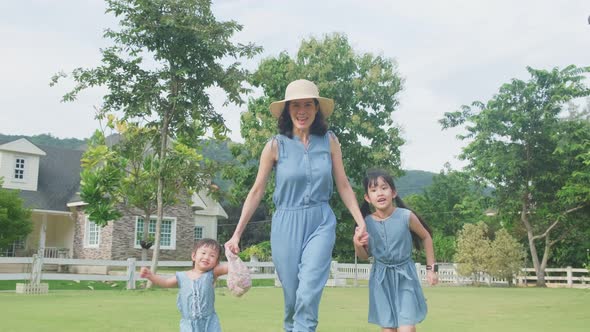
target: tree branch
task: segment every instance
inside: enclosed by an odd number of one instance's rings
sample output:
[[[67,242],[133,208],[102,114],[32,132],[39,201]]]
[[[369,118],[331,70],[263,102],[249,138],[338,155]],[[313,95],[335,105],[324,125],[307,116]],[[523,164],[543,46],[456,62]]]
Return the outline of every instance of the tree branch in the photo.
[[[534,240],[546,237],[551,231],[559,222],[561,218],[557,218],[547,229],[543,234],[535,236],[533,236],[533,240]],[[559,216],[562,217],[568,214],[576,211],[585,207],[585,204],[578,206],[565,211]]]

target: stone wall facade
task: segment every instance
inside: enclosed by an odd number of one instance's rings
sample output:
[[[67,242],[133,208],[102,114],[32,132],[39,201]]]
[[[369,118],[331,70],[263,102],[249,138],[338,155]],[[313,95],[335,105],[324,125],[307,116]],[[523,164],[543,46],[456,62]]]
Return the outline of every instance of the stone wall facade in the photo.
[[[106,226],[101,229],[100,234],[100,240],[98,248],[85,248],[84,244],[86,225],[86,216],[84,213],[83,206],[72,211],[72,215],[74,220],[74,228],[73,258],[80,259],[94,259],[111,260],[111,247],[113,232],[113,223],[109,222]]]
[[[194,219],[192,210],[188,205],[182,204],[164,209],[164,218],[175,218],[175,249],[160,249],[160,253],[159,260],[189,260],[193,245]],[[113,229],[115,235],[113,238],[111,260],[124,260],[128,258],[132,258],[141,259],[141,248],[135,248],[135,226],[138,216],[143,214],[138,211],[136,215],[126,215],[116,222]],[[148,250],[148,260],[151,260],[153,250]]]

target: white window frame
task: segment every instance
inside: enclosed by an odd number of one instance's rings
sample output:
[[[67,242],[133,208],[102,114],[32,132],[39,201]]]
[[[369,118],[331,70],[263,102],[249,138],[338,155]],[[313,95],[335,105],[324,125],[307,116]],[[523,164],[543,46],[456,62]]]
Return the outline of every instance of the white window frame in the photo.
[[[176,250],[176,233],[177,217],[170,217],[164,216],[162,221],[171,221],[170,244],[169,246],[160,245],[160,249],[171,250]],[[138,235],[138,224],[140,219],[143,220],[143,217],[136,216],[135,220],[134,231],[134,249],[141,249],[141,245],[138,242],[142,239]],[[157,218],[156,216],[150,216],[150,222],[156,222]],[[155,232],[153,233],[149,233],[155,237]],[[143,229],[140,231],[143,232]]]
[[[97,225],[87,217],[86,216],[84,235],[84,248],[99,248],[100,246],[101,234],[101,226]],[[97,228],[92,231],[97,233],[96,239],[96,243],[90,243],[91,237],[91,227],[95,227]]]
[[[18,249],[25,249],[26,244],[25,239],[22,235],[10,245],[5,248],[0,248],[0,257],[15,257],[16,251]]]
[[[12,179],[15,181],[22,181],[22,182],[26,181],[25,174],[27,157],[26,159],[24,156],[15,156],[14,162],[13,167],[14,165],[14,170]],[[20,177],[17,177],[17,173],[18,175],[20,172]],[[21,161],[20,163],[18,162]]]
[[[196,242],[204,238],[205,228],[204,226],[200,225],[195,225],[193,231],[194,242]],[[200,231],[200,238],[197,238],[197,229],[201,230]]]

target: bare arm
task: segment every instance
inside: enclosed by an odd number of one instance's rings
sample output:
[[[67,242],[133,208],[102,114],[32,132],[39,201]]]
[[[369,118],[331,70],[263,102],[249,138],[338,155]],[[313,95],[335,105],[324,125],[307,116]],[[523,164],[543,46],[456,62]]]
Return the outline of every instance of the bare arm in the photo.
[[[423,226],[414,213],[410,213],[410,227],[411,231],[418,235],[421,239],[425,250],[426,258],[427,265],[435,265],[435,260],[433,242],[432,238],[428,232]],[[434,270],[427,270],[427,278],[430,285],[434,285],[439,281]]]
[[[215,279],[216,278],[220,277],[218,276],[224,275],[228,273],[228,265],[224,263],[225,264],[219,264],[215,267],[213,271]]]
[[[140,271],[140,276],[149,280],[154,284],[160,287],[167,288],[169,288],[177,286],[177,280],[176,276],[174,276],[170,278],[165,278],[156,274],[152,273],[148,268],[144,267],[142,267]]]
[[[365,222],[360,211],[356,197],[346,175],[342,159],[342,153],[340,145],[337,139],[334,135],[330,135],[330,145],[335,183],[339,194],[343,202],[350,212],[356,223],[363,232],[366,228]]]
[[[264,194],[267,181],[277,157],[278,150],[276,144],[273,144],[274,140],[270,140],[265,146],[261,154],[258,172],[255,182],[247,196],[243,206],[241,216],[231,239],[225,244],[229,249],[236,254],[239,252],[239,242],[242,235],[247,224],[257,208]]]

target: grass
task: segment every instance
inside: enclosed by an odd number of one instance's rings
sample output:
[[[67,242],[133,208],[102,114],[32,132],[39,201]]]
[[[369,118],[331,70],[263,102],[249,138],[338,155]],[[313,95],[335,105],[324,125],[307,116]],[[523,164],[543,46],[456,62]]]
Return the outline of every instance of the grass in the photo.
[[[474,331],[482,332],[501,331],[507,332],[514,331],[586,331],[590,323],[588,312],[590,305],[590,291],[581,289],[494,288],[450,287],[425,288],[429,311],[427,319],[417,327],[419,331],[447,331],[451,332]],[[1,331],[30,331],[34,330],[53,331],[178,331],[179,315],[176,308],[176,289],[138,290],[134,291],[116,290],[93,291],[87,290],[52,291],[47,295],[23,295],[6,292],[0,293]],[[223,287],[216,291],[216,306],[224,331],[260,332],[281,330],[282,310],[282,289],[271,287],[252,288],[243,298],[231,297]],[[326,288],[321,304],[319,332],[344,331],[379,331],[378,327],[367,323],[367,287],[359,288]]]

